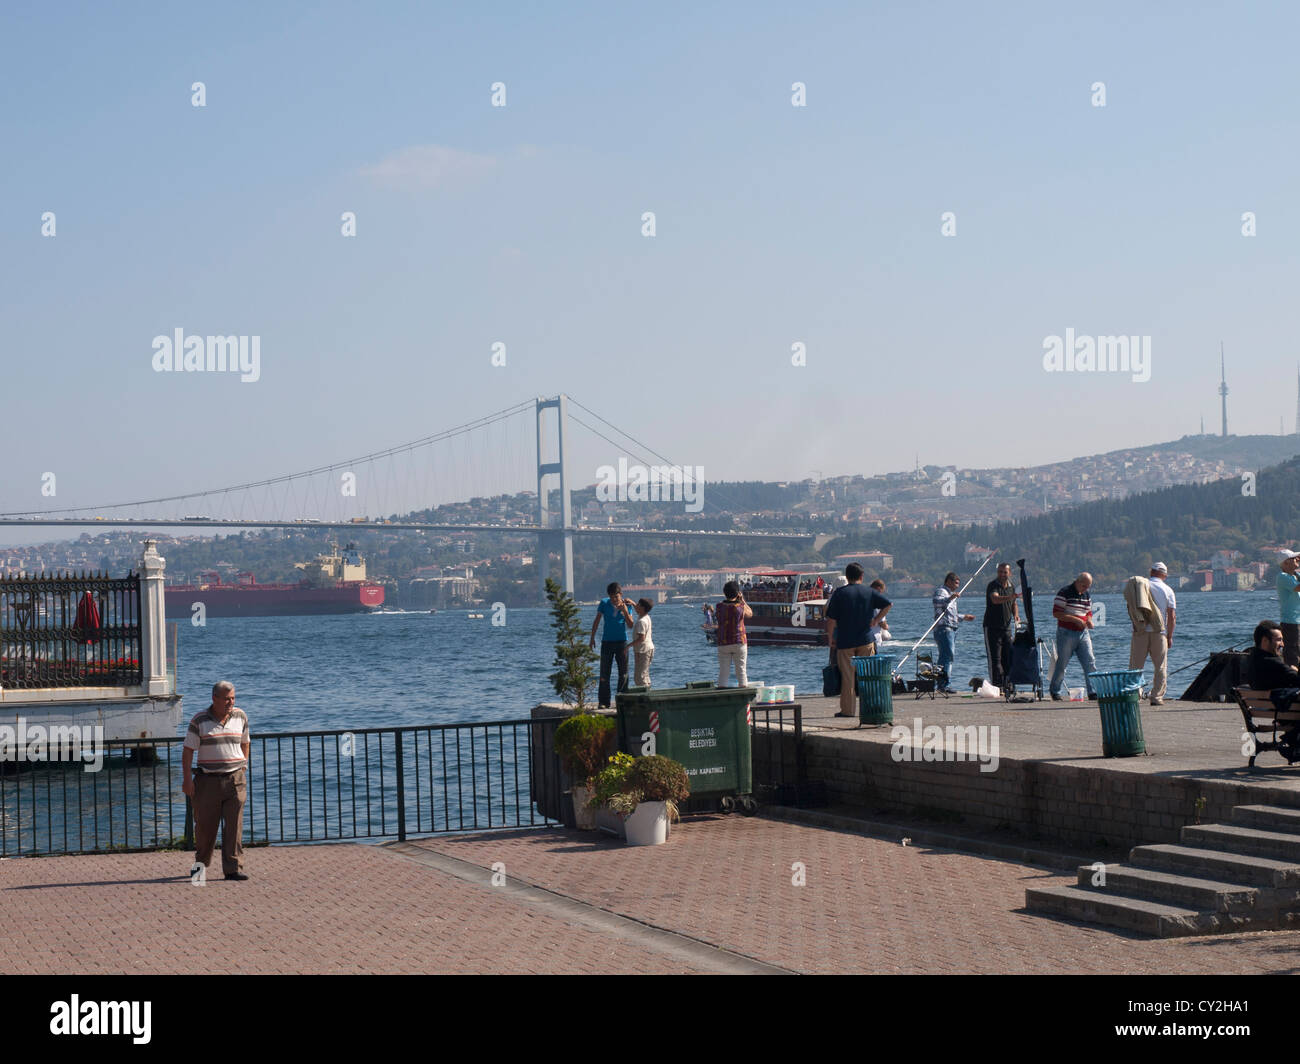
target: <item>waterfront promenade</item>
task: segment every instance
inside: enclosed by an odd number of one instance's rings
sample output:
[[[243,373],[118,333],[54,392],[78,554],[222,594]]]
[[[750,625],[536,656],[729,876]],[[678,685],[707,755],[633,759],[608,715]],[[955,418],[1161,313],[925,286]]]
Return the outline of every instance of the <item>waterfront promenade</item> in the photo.
[[[824,811],[772,811],[761,817],[690,817],[663,847],[631,848],[596,834],[549,828],[440,837],[377,845],[336,843],[249,849],[249,882],[190,885],[186,852],[0,860],[0,955],[9,973],[182,973],[205,970],[195,943],[213,906],[239,905],[226,970],[244,973],[1258,973],[1300,970],[1300,930],[1159,941],[1025,913],[1025,888],[1072,884],[1075,865],[1116,856],[1054,831],[1046,798],[1040,823],[1009,832],[979,821],[979,802],[943,788],[973,782],[993,789],[1037,762],[1040,783],[1061,767],[1080,774],[1079,792],[1064,799],[1090,816],[1086,802],[1105,801],[1109,811],[1148,809],[1167,782],[1228,802],[1239,788],[1266,788],[1285,800],[1300,790],[1300,772],[1268,753],[1252,771],[1240,753],[1241,715],[1229,705],[1176,703],[1142,710],[1150,757],[1104,759],[1096,702],[1009,705],[958,698],[895,699],[897,723],[998,725],[1003,767],[984,778],[975,766],[889,766],[890,730],[834,719],[835,701],[802,697],[806,741],[814,764],[870,765],[861,799]],[[883,782],[890,772],[911,780],[915,809]],[[1170,798],[1169,831],[1194,815],[1187,801]],[[967,819],[933,814],[943,798],[967,812]]]
[[[6,973],[188,973],[208,970],[199,943],[213,908],[241,914],[224,928],[223,973],[1192,973],[1268,973],[1300,970],[1300,932],[1268,932],[1155,941],[1024,913],[1025,887],[1065,884],[1073,877],[1042,867],[761,817],[705,817],[676,827],[666,847],[633,848],[583,832],[537,830],[427,839],[404,844],[285,846],[247,851],[250,881],[194,887],[187,878],[189,855],[173,852],[0,861],[0,953]],[[504,863],[508,883],[492,886],[492,864]],[[807,882],[794,886],[794,864],[802,863]]]
[[[1260,754],[1255,768],[1248,768],[1242,749],[1243,718],[1235,703],[1166,701],[1162,707],[1152,707],[1143,701],[1141,711],[1147,756],[1108,759],[1102,755],[1100,718],[1097,701],[1012,703],[959,696],[916,697],[910,694],[893,696],[894,724],[912,727],[917,716],[927,725],[998,725],[1000,757],[1016,759],[1048,759],[1057,764],[1109,771],[1144,773],[1262,785],[1294,791],[1300,799],[1300,765],[1291,770],[1277,753]],[[891,744],[890,727],[859,726],[856,719],[835,718],[839,701],[816,695],[800,695],[805,731],[815,734],[832,734],[847,741]]]

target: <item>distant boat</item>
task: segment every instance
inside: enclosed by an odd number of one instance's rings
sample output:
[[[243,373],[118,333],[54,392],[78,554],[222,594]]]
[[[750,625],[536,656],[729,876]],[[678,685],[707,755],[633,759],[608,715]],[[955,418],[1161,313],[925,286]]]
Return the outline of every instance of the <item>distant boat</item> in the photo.
[[[751,587],[743,592],[746,603],[752,608],[753,616],[744,622],[749,645],[797,646],[826,646],[824,607],[834,587],[832,581],[841,574],[837,571],[805,572],[786,570],[754,574]],[[706,621],[701,627],[709,644],[716,645],[716,623]]]
[[[386,594],[382,585],[367,581],[364,560],[352,544],[348,544],[341,553],[334,547],[329,554],[321,554],[311,563],[297,567],[319,573],[318,580],[304,580],[296,584],[259,584],[251,572],[238,573],[235,583],[224,583],[217,572],[201,572],[195,584],[165,586],[165,615],[169,618],[190,616],[194,603],[203,603],[207,617],[316,615],[371,612],[383,605]]]

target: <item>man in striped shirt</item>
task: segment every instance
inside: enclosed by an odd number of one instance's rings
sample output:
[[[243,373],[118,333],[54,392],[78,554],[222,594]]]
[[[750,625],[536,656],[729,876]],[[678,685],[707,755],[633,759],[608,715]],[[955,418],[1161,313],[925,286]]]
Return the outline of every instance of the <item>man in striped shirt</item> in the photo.
[[[1094,627],[1091,601],[1089,591],[1093,581],[1091,574],[1084,572],[1078,575],[1075,580],[1058,591],[1053,603],[1053,616],[1058,622],[1056,641],[1056,663],[1051,676],[1049,688],[1052,700],[1062,700],[1061,690],[1066,669],[1072,656],[1077,656],[1085,677],[1085,689],[1089,699],[1094,697],[1089,674],[1096,671],[1095,659],[1088,630]]]
[[[191,720],[184,742],[182,756],[183,792],[192,799],[196,861],[206,869],[211,860],[219,822],[222,828],[222,867],[226,880],[248,880],[242,868],[242,816],[246,795],[246,773],[250,744],[249,724],[245,713],[235,706],[235,688],[229,681],[221,681],[213,686],[211,706]],[[191,764],[197,754],[197,765],[192,771]]]

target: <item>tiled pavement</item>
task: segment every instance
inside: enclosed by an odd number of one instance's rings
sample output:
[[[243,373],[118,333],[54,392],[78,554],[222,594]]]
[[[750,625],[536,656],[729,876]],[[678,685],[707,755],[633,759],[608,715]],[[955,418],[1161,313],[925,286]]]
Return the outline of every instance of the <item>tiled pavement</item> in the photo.
[[[607,909],[796,971],[823,973],[1268,973],[1300,970],[1300,932],[1270,932],[1155,942],[1022,913],[1025,886],[1066,884],[1074,879],[1033,867],[770,820],[719,817],[691,821],[675,829],[667,847],[629,848],[617,842],[596,842],[564,831],[430,839],[416,845],[485,866],[503,861],[508,874]],[[806,885],[792,886],[795,861],[806,867]]]
[[[1065,883],[1069,878],[1033,867],[761,818],[694,818],[675,829],[667,847],[632,848],[591,835],[554,830],[443,837],[387,847],[334,845],[249,850],[249,882],[189,885],[187,854],[151,853],[0,861],[0,971],[23,973],[181,973],[207,969],[199,936],[220,912],[233,972],[653,972],[752,971],[744,957],[803,972],[1260,973],[1300,969],[1300,931],[1152,941],[1027,915],[1021,910],[1026,885]],[[492,863],[504,862],[507,886],[490,885]],[[792,885],[796,861],[806,869],[806,884]]]
[[[0,971],[7,973],[185,973],[213,971],[204,936],[219,926],[229,973],[531,973],[674,972],[699,970],[515,903],[490,889],[433,872],[370,845],[322,845],[249,850],[244,857],[252,878],[239,884],[216,877],[203,887],[192,886],[187,875],[192,855],[177,852],[48,858],[0,861]]]

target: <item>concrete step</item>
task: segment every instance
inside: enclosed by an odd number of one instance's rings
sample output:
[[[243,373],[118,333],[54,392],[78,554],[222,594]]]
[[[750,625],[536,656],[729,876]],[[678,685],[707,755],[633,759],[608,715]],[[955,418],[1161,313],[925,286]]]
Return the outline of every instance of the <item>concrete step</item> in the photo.
[[[1129,854],[1130,865],[1197,877],[1213,877],[1217,880],[1263,887],[1300,887],[1300,863],[1263,856],[1174,844],[1154,844],[1135,847]]]
[[[1209,849],[1214,849],[1236,853],[1264,856],[1280,860],[1300,862],[1300,835],[1232,824],[1215,824],[1211,825],[1188,825],[1181,828],[1180,839],[1184,844]]]
[[[1197,910],[1169,904],[1107,893],[1103,891],[1072,886],[1032,888],[1026,889],[1026,908],[1033,912],[1123,929],[1162,938],[1205,934],[1214,929],[1213,914],[1203,914]]]
[[[1232,811],[1232,821],[1237,824],[1271,831],[1300,833],[1300,808],[1264,805],[1235,806]]]
[[[1249,914],[1255,909],[1261,891],[1254,886],[1209,879],[1149,868],[1114,865],[1106,865],[1104,885],[1092,886],[1098,873],[1090,864],[1078,868],[1078,887],[1114,894],[1170,903],[1202,911]]]

